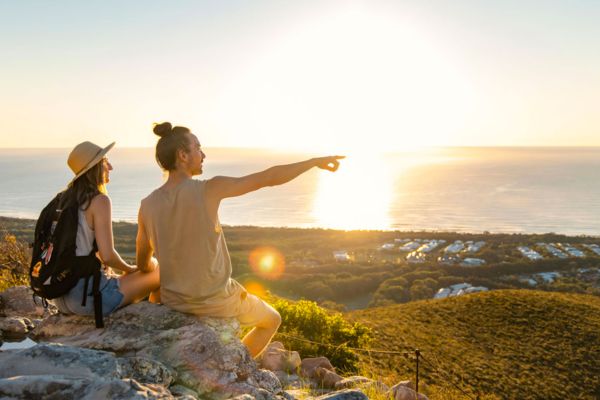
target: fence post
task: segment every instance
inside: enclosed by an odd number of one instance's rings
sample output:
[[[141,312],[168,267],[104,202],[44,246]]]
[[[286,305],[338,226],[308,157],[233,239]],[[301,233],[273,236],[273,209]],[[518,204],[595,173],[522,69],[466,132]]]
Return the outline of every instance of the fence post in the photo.
[[[419,391],[419,365],[420,351],[419,349],[415,349],[416,361],[416,380],[415,387],[417,394]]]

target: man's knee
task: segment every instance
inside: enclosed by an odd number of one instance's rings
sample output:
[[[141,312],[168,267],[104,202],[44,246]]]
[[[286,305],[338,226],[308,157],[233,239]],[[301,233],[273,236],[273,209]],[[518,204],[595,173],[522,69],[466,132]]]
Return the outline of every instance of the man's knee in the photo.
[[[274,309],[270,307],[269,307],[271,312],[266,316],[261,325],[266,328],[269,328],[273,330],[277,330],[281,324],[282,320],[282,319],[279,313]]]
[[[280,326],[282,322],[282,319],[280,314],[276,311],[275,312],[273,316],[273,322],[275,329],[278,329]]]

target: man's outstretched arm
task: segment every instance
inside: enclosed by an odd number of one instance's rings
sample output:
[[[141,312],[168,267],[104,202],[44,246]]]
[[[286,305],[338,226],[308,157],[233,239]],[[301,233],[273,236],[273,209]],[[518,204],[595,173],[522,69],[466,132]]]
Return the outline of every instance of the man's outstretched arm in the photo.
[[[213,198],[220,199],[239,196],[269,186],[277,186],[288,182],[314,167],[331,171],[336,171],[339,166],[339,160],[344,158],[344,156],[329,156],[327,157],[319,157],[296,163],[271,167],[263,171],[238,178],[234,177],[217,176],[207,181],[207,190]]]

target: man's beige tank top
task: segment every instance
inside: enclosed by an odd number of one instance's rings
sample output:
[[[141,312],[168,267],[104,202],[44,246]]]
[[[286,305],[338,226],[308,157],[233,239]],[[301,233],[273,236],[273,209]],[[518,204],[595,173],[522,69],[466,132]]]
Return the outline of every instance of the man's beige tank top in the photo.
[[[241,285],[231,278],[232,266],[225,239],[217,216],[209,216],[205,206],[205,192],[206,182],[190,179],[171,189],[158,188],[141,202],[140,215],[150,242],[160,266],[161,298],[163,304],[182,312],[221,317],[233,317],[238,314],[241,301],[247,294]]]

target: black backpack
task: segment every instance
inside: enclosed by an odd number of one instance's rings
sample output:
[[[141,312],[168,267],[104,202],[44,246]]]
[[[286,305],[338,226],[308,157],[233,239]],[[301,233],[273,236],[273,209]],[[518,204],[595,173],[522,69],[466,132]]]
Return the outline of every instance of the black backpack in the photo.
[[[86,306],[87,296],[93,296],[96,328],[103,328],[102,309],[102,296],[99,288],[101,273],[101,263],[95,255],[97,248],[95,240],[93,251],[87,256],[76,256],[76,239],[78,224],[78,205],[76,201],[70,200],[67,192],[61,192],[43,209],[36,223],[32,253],[32,259],[29,272],[31,287],[35,295],[41,297],[43,304],[47,306],[47,300],[57,298],[66,294],[74,287],[81,278],[86,278],[82,302],[82,306]],[[88,294],[89,278],[93,278],[92,291]]]

